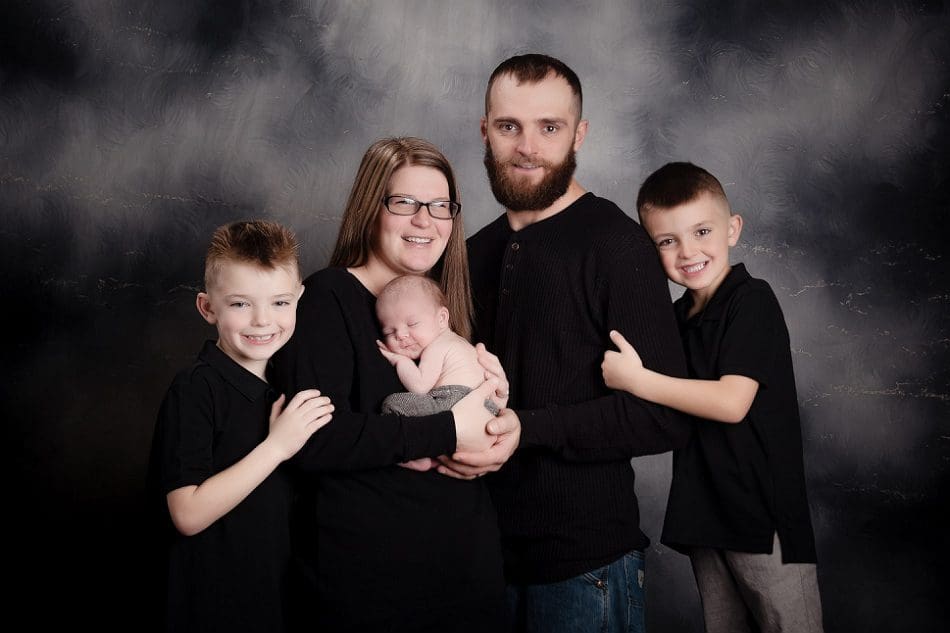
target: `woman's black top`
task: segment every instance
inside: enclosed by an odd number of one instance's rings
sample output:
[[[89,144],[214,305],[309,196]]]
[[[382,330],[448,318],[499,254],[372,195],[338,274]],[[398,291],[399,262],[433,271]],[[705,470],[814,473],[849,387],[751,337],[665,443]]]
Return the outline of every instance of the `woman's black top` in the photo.
[[[404,390],[395,371],[376,346],[381,334],[375,315],[375,297],[345,268],[327,268],[305,279],[294,337],[273,360],[271,382],[289,396],[302,389],[316,388],[331,398],[336,408],[331,422],[316,433],[292,461],[301,473],[301,530],[295,533],[294,544],[311,585],[301,594],[296,615],[309,630],[498,631],[504,608],[502,566],[496,516],[483,481],[459,481],[431,471],[422,473],[397,466],[399,461],[451,453],[455,446],[454,422],[450,411],[419,419],[378,414],[382,400],[391,393]]]

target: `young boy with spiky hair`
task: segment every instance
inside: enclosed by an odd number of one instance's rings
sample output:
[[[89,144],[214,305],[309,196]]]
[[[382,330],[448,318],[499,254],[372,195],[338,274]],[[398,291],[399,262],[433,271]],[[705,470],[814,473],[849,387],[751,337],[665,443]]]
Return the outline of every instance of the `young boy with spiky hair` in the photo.
[[[154,434],[149,476],[152,489],[163,496],[170,521],[166,621],[168,631],[281,631],[285,625],[284,604],[290,556],[289,523],[291,493],[289,481],[278,466],[297,452],[310,436],[330,420],[333,404],[316,390],[302,391],[289,399],[273,392],[264,374],[270,357],[287,342],[295,328],[297,302],[303,291],[298,270],[297,244],[292,232],[274,222],[252,221],[229,224],[216,229],[205,262],[205,291],[197,294],[197,309],[204,319],[218,329],[218,340],[206,342],[194,365],[176,376],[163,401]]]
[[[767,282],[752,278],[742,264],[729,265],[729,249],[737,244],[744,220],[732,212],[720,182],[707,171],[690,163],[669,163],[649,176],[640,189],[637,204],[640,221],[654,242],[667,277],[688,290],[674,305],[688,363],[689,379],[675,378],[646,369],[637,353],[618,331],[609,334],[620,351],[606,351],[602,368],[606,385],[699,417],[688,445],[674,452],[673,474],[662,542],[689,555],[700,594],[707,632],[821,632],[822,619],[816,574],[816,552],[805,487],[800,422],[788,331],[779,303]]]

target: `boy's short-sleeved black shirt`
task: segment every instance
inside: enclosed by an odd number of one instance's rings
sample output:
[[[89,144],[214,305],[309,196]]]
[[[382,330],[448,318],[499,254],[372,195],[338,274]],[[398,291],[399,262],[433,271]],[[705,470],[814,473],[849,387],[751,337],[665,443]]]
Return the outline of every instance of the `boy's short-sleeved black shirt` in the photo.
[[[701,313],[687,319],[692,300],[689,292],[676,302],[675,308],[691,378],[715,380],[725,375],[742,375],[756,380],[760,386],[746,418],[737,425],[699,419],[687,446],[674,452],[673,475],[662,540],[666,545],[682,550],[696,546],[754,553],[771,553],[774,534],[777,530],[785,563],[816,563],[815,546],[805,487],[799,411],[787,327],[778,301],[767,282],[752,278],[741,263],[734,266]]]
[[[166,505],[164,513],[169,535],[167,629],[171,631],[281,631],[284,626],[283,598],[290,559],[289,520],[291,488],[283,469],[279,467],[230,512],[196,535],[186,537],[173,529]],[[193,366],[177,375],[163,400],[156,427],[149,470],[151,490],[163,504],[166,493],[184,486],[197,485],[239,461],[251,452],[268,434],[270,410],[276,395],[268,384],[233,361],[211,341],[207,341]]]

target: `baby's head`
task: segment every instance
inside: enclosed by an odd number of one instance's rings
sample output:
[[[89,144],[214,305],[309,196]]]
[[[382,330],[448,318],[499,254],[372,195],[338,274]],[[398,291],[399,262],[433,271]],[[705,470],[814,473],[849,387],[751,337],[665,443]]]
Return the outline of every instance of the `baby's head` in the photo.
[[[295,330],[297,302],[303,291],[300,280],[298,264],[298,244],[292,232],[277,223],[258,220],[232,223],[218,228],[213,235],[205,263],[205,291],[198,294],[196,304],[201,315],[218,329],[218,345],[227,355],[253,373],[262,375],[268,359],[287,342]]]
[[[423,349],[449,328],[449,313],[444,295],[436,282],[429,278],[421,275],[405,275],[394,279],[388,283],[378,295],[376,306],[377,315],[382,329],[383,341],[389,351],[408,357],[414,360],[419,358]]]

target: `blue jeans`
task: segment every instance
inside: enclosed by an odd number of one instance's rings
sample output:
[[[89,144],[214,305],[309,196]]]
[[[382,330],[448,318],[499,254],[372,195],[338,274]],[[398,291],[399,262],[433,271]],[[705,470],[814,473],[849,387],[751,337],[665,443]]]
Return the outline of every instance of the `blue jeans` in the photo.
[[[519,633],[645,633],[644,607],[645,603],[645,563],[643,551],[634,550],[608,565],[560,582],[538,585],[508,585],[507,596],[511,631]]]

